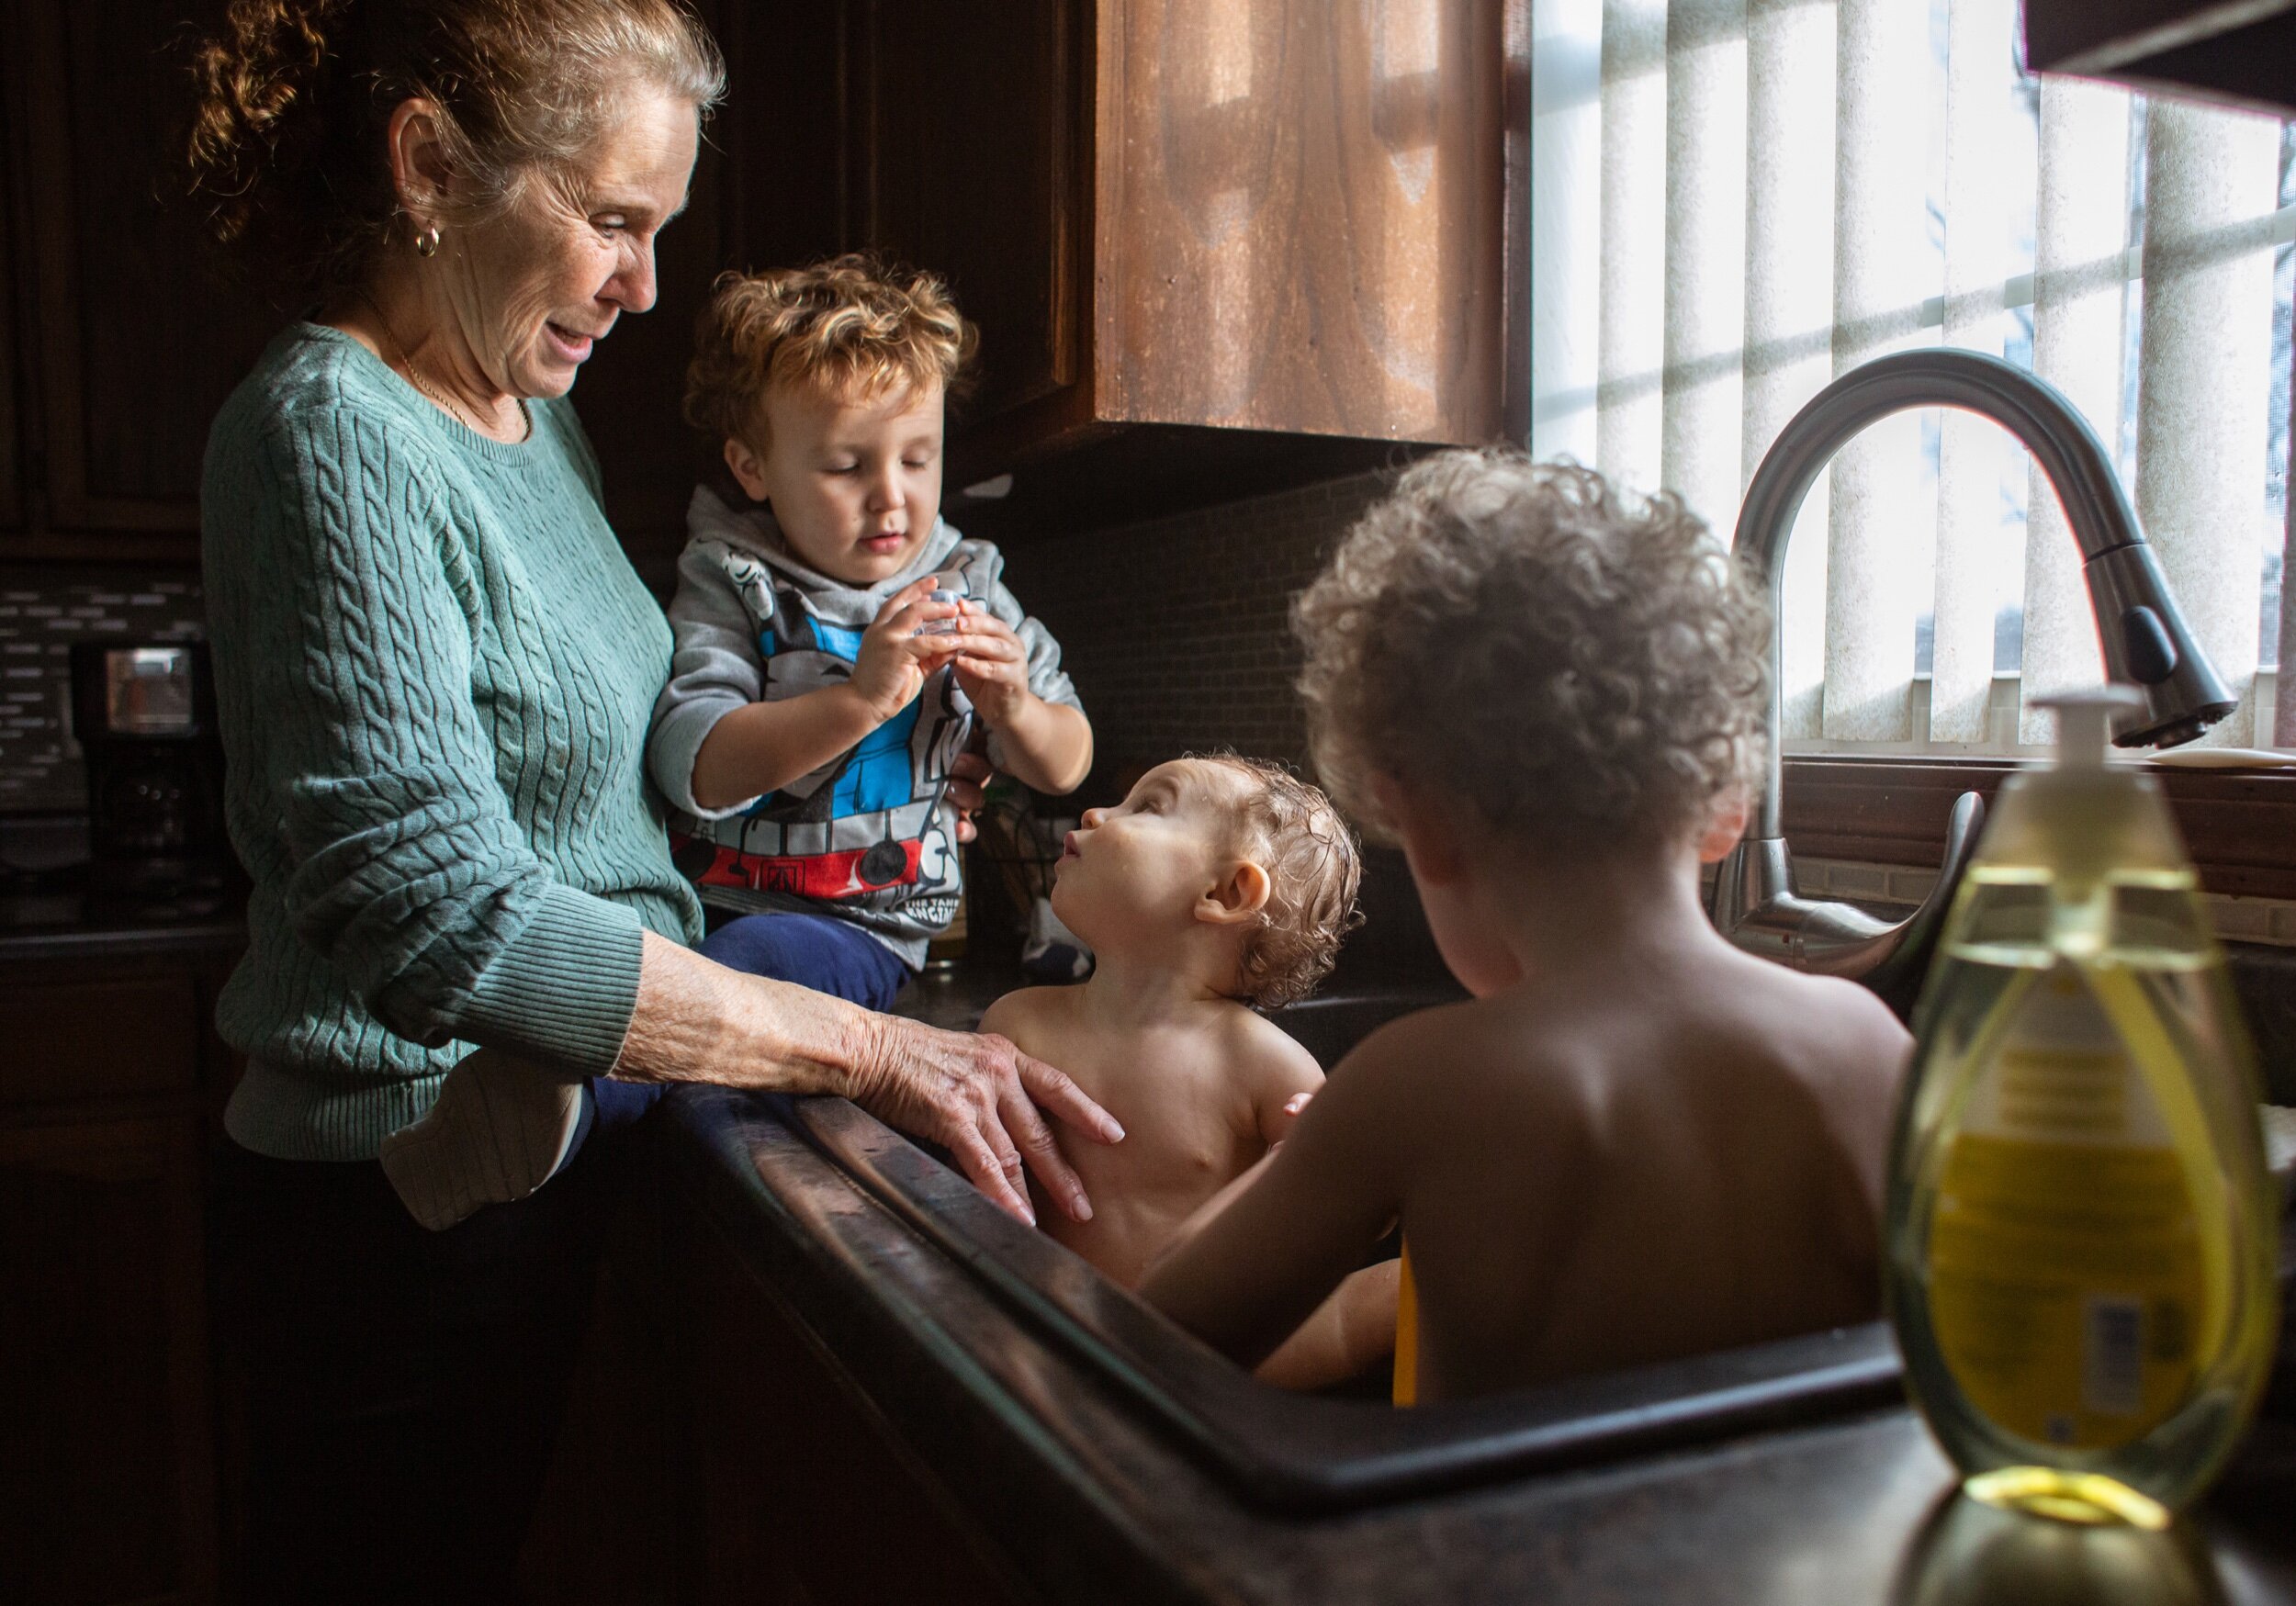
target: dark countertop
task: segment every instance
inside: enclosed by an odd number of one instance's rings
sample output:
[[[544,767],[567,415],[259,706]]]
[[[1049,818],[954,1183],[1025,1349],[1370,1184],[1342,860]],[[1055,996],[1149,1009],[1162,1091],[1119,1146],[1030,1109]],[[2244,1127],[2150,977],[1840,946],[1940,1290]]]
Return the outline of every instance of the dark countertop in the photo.
[[[672,1189],[811,1335],[974,1532],[1029,1591],[1051,1600],[1301,1601],[1489,1600],[1849,1602],[2037,1600],[2036,1582],[2095,1584],[2056,1598],[2296,1602],[2296,1424],[2263,1421],[2219,1488],[2177,1535],[2091,1533],[1997,1515],[1951,1498],[1952,1474],[1913,1411],[1901,1404],[1850,1409],[1813,1421],[1311,1516],[1292,1516],[1246,1501],[1109,1379],[998,1297],[978,1266],[935,1248],[850,1174],[748,1098],[721,1089],[681,1088],[664,1107]]]
[[[185,958],[199,959],[233,953],[245,945],[246,932],[242,915],[236,907],[204,915],[155,917],[141,911],[75,908],[61,918],[50,916],[47,906],[28,916],[16,906],[21,901],[0,895],[0,963],[89,959]]]
[[[233,952],[245,945],[244,883],[235,866],[213,860],[180,860],[138,867],[91,867],[87,821],[73,815],[0,815],[0,962],[179,957],[198,960]]]

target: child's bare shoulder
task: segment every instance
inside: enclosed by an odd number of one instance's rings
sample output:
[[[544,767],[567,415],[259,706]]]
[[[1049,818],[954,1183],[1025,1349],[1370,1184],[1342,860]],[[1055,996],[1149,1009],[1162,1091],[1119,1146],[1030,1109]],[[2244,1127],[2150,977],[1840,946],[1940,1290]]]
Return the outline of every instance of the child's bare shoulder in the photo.
[[[1468,999],[1418,1010],[1388,1022],[1364,1038],[1332,1071],[1332,1086],[1346,1089],[1346,1101],[1373,1119],[1402,1119],[1431,1108],[1470,1108],[1480,1087],[1495,1081],[1536,1087],[1546,1080],[1537,1073],[1559,1065],[1564,1058],[1544,1034],[1527,1028],[1523,1011],[1504,1000]]]
[[[978,1031],[1006,1036],[1025,1048],[1027,1037],[1042,1032],[1059,1030],[1074,1010],[1074,987],[1044,986],[1020,989],[1002,995],[988,1007],[978,1023]]]
[[[1885,1004],[1863,986],[1841,978],[1809,975],[1745,955],[1746,988],[1735,994],[1740,1011],[1762,1031],[1801,1054],[1828,1061],[1893,1068],[1910,1044],[1909,1033]]]
[[[1232,1072],[1258,1089],[1281,1085],[1288,1090],[1312,1089],[1323,1081],[1322,1070],[1311,1054],[1288,1033],[1263,1016],[1241,1004],[1222,1008],[1216,1019],[1223,1056]]]

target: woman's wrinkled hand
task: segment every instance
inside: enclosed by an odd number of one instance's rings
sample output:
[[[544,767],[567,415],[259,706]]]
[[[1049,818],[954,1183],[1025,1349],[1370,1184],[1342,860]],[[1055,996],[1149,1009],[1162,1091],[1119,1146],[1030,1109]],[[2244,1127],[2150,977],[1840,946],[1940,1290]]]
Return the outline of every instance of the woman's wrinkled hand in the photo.
[[[1032,1225],[1037,1220],[1028,1197],[1027,1176],[1032,1172],[1049,1197],[1075,1220],[1089,1220],[1092,1211],[1081,1180],[1064,1158],[1045,1120],[1048,1115],[1095,1141],[1116,1142],[1123,1138],[1122,1128],[1064,1073],[1032,1058],[1002,1036],[947,1032],[897,1016],[872,1016],[872,1037],[850,1075],[847,1096],[889,1124],[950,1149],[964,1174],[1002,1209]]]

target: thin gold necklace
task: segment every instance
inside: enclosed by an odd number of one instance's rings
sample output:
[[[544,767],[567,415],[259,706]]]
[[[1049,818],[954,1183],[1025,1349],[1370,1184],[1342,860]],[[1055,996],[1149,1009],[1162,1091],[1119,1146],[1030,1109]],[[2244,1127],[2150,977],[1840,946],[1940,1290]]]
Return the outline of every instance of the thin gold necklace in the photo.
[[[409,352],[368,292],[362,288],[357,292],[375,318],[381,331],[397,354],[397,361],[393,365],[419,392],[436,403],[456,421],[490,439],[494,438],[478,421],[475,411],[436,389],[424,380],[413,364]]]

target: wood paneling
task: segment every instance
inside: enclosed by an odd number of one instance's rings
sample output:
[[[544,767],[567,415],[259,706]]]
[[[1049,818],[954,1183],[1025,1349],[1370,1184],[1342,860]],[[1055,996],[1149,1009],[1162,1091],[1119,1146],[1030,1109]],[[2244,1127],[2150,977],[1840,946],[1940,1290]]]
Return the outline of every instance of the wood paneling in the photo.
[[[8,1046],[0,1058],[0,1106],[75,1102],[191,1090],[197,1079],[201,1028],[197,990],[191,975],[179,974],[145,980],[84,983],[56,982],[43,987],[0,992],[0,1042]]]
[[[1503,170],[1504,6],[1496,0],[1395,0],[1386,5],[1307,0],[1104,0],[1098,136],[1101,413],[1109,418],[1433,441],[1494,439],[1502,428]]]
[[[16,207],[15,167],[5,118],[0,118],[0,537],[15,530],[24,522],[24,468],[27,450],[19,408],[20,367],[18,363],[12,217]],[[13,51],[8,22],[0,18],[0,51]],[[0,95],[7,93],[5,76],[0,76]]]
[[[1990,802],[2003,780],[2019,767],[2009,761],[1804,757],[1785,759],[1783,823],[1787,838],[1798,855],[1934,866],[1942,855],[1944,829],[1953,800],[1964,791],[1978,791]],[[2153,771],[2167,796],[2207,891],[2232,895],[2296,898],[2296,771],[2203,770],[2161,768]]]
[[[2141,88],[2221,98],[2286,115],[2296,110],[2296,0],[2025,0],[2025,25],[2029,62],[2033,71],[2058,71],[2120,81]]]
[[[196,531],[200,464],[209,421],[284,319],[252,295],[212,281],[189,209],[171,204],[169,134],[184,105],[188,83],[174,47],[187,11],[177,0],[19,0],[8,98],[28,159],[28,293],[35,309],[50,522],[59,531]]]
[[[200,1118],[191,1110],[171,1116],[47,1127],[0,1118],[0,1599],[30,1602],[195,1602],[213,1600],[217,1567],[198,1196]]]
[[[671,1261],[679,1287],[677,1365],[690,1407],[679,1505],[688,1523],[686,1599],[713,1601],[760,1600],[782,1606],[870,1606],[896,1601],[934,1602],[940,1606],[996,1606],[1030,1599],[963,1516],[961,1503],[910,1452],[839,1362],[737,1258],[712,1222],[694,1217],[677,1221]]]
[[[975,386],[962,414],[975,427],[1077,383],[1084,365],[1081,270],[1089,204],[1079,142],[1089,75],[1090,24],[1077,0],[996,0],[954,8],[941,0],[856,0],[849,12],[856,161],[851,174],[857,241],[945,275],[962,308],[985,331]]]

